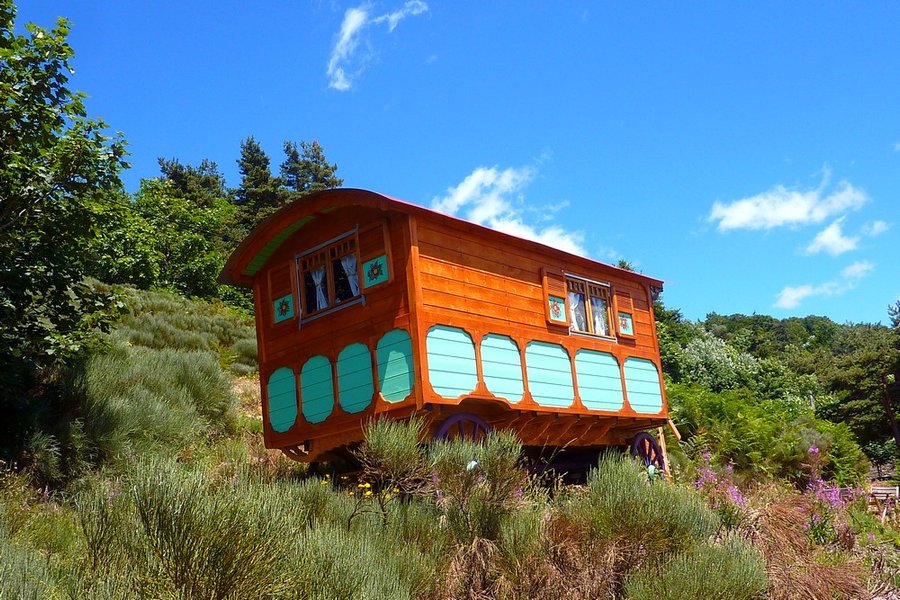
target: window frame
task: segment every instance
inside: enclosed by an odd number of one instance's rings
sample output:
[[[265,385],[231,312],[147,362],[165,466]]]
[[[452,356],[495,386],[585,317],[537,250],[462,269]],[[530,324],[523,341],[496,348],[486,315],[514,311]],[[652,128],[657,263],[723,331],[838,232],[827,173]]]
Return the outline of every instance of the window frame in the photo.
[[[297,296],[299,300],[299,309],[297,313],[301,324],[317,319],[321,317],[354,305],[366,303],[360,278],[360,259],[358,233],[358,227],[351,230],[295,255],[295,270],[297,277]],[[357,272],[356,276],[358,294],[340,302],[336,301],[336,294],[334,261],[351,254],[356,257]],[[312,270],[308,265],[313,260],[317,260],[316,267],[325,266],[326,289],[328,305],[324,308],[313,311],[307,311],[306,274]],[[337,252],[341,250],[342,246],[349,246],[349,251],[332,256]]]
[[[569,333],[584,335],[612,340],[616,339],[617,328],[613,319],[613,300],[614,296],[612,288],[609,283],[598,281],[569,273],[564,273],[566,308],[570,310],[571,302],[568,295],[572,292],[582,294],[584,298],[584,311],[585,319],[588,330],[579,329],[574,319],[569,314]],[[607,334],[594,332],[593,308],[591,298],[601,298],[605,301]],[[573,291],[572,287],[580,288]]]

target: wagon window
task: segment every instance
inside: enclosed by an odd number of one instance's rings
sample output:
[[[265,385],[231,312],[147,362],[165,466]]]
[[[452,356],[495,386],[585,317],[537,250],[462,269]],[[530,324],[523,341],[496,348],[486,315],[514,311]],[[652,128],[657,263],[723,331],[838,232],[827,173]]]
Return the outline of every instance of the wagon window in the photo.
[[[608,286],[574,278],[566,277],[566,283],[570,315],[570,330],[604,336],[610,336],[609,290]]]
[[[325,312],[329,309],[338,307],[360,297],[360,290],[358,272],[358,260],[356,239],[353,235],[302,255],[297,259],[300,274],[303,317],[307,317]]]

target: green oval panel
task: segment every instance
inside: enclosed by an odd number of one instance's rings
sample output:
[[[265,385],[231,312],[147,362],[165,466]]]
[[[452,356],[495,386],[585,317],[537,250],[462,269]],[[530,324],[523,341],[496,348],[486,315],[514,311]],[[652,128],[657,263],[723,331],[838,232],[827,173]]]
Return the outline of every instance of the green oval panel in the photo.
[[[630,357],[626,359],[624,364],[625,382],[629,403],[635,412],[648,413],[659,413],[662,408],[662,395],[659,374],[654,363],[650,360]]]
[[[455,398],[473,391],[477,384],[477,372],[474,343],[470,335],[462,329],[440,325],[436,325],[430,329],[426,337],[429,382],[436,393],[445,398]]]
[[[327,357],[319,355],[311,358],[303,365],[300,376],[301,384],[301,401],[303,416],[309,423],[319,423],[323,421],[331,414],[334,403],[334,390],[331,364]]]
[[[592,410],[621,410],[624,400],[619,364],[614,356],[608,353],[585,350],[578,350],[575,356],[576,375],[579,394],[585,407]]]
[[[495,334],[488,334],[481,341],[481,354],[483,377],[488,390],[496,396],[514,403],[522,399],[524,392],[524,387],[520,352],[516,342],[509,337]]]
[[[344,348],[339,355],[337,361],[338,396],[341,407],[348,413],[358,413],[370,405],[374,394],[373,373],[371,359],[371,355],[367,346],[360,343],[355,343]]]
[[[385,334],[379,341],[376,348],[376,358],[380,391],[385,400],[389,402],[398,402],[403,400],[412,392],[414,377],[412,347],[410,336],[405,330],[395,329]]]
[[[268,416],[270,425],[276,432],[285,432],[293,426],[297,417],[297,397],[295,376],[293,370],[289,368],[283,367],[275,370],[269,377],[267,386],[268,408],[269,412]]]
[[[532,341],[526,347],[526,367],[528,382],[528,387],[534,399],[539,405],[564,408],[572,405],[574,401],[574,390],[570,360],[565,349],[560,345],[537,341]]]

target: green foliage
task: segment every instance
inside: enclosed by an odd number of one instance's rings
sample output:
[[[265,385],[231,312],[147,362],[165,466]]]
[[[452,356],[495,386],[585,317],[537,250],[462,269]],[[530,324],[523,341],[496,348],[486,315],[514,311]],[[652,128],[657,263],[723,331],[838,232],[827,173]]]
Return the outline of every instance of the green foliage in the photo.
[[[233,359],[254,368],[257,364],[256,334],[252,320],[248,315],[232,310],[220,303],[215,302],[191,301],[168,292],[139,292],[135,290],[127,292],[128,314],[122,317],[112,336],[129,344],[143,346],[148,348],[208,351],[216,353],[223,367],[228,367]]]
[[[137,580],[143,596],[177,592],[192,598],[242,598],[263,597],[277,590],[281,585],[273,568],[282,558],[286,540],[296,534],[277,514],[282,507],[276,498],[254,492],[253,488],[227,487],[211,490],[202,475],[183,471],[165,463],[152,463],[143,468],[134,482],[133,500],[139,531],[124,545],[134,569],[151,576],[144,581]]]
[[[141,186],[134,199],[134,210],[147,224],[152,234],[152,244],[158,256],[159,274],[156,285],[173,289],[185,295],[206,298],[215,297],[218,291],[217,277],[226,259],[226,248],[222,240],[222,233],[231,218],[234,209],[225,197],[187,197],[166,179],[142,180]]]
[[[866,475],[868,463],[846,426],[828,422],[814,417],[809,407],[797,402],[759,399],[747,390],[730,390],[717,393],[697,385],[669,384],[667,394],[673,414],[687,440],[698,440],[694,444],[710,450],[722,461],[733,464],[738,471],[755,476],[783,477],[798,482],[805,479],[804,465],[808,448],[814,445],[821,449],[826,457],[823,473],[843,485],[856,483]]]
[[[649,484],[644,470],[634,461],[612,453],[602,456],[597,468],[590,473],[585,495],[572,498],[567,509],[572,520],[582,524],[589,540],[612,542],[644,555],[660,558],[697,546],[716,531],[718,524],[716,516],[704,503],[700,496],[688,489],[661,483]]]
[[[649,568],[636,571],[626,582],[626,595],[629,600],[695,600],[700,598],[711,600],[748,600],[765,597],[767,582],[765,565],[758,553],[741,541],[734,539],[722,545],[702,545],[690,551],[675,557],[656,568]]]
[[[16,8],[11,0],[1,0],[0,5],[0,365],[0,395],[5,405],[7,423],[31,411],[42,386],[51,382],[61,366],[79,354],[94,335],[95,328],[108,320],[110,298],[94,294],[83,284],[86,250],[101,224],[94,206],[95,198],[119,186],[118,173],[124,166],[124,140],[103,135],[104,122],[87,118],[82,95],[67,88],[73,51],[66,41],[69,23],[61,18],[51,31],[28,23],[22,35],[15,33]],[[37,425],[32,424],[30,432],[0,430],[4,454],[28,437]]]
[[[317,141],[310,142],[300,141],[299,148],[295,142],[285,141],[284,146],[285,159],[280,166],[280,171],[282,182],[290,191],[296,194],[292,197],[300,196],[314,192],[343,186],[343,180],[335,175],[337,165],[328,163],[322,147]]]
[[[528,497],[530,481],[524,471],[517,467],[522,445],[513,432],[491,432],[482,443],[462,439],[450,441],[437,440],[431,445],[429,458],[438,506],[445,517],[449,531],[458,542],[471,543],[476,537],[495,541],[499,536],[505,521],[514,511],[523,506]]]
[[[107,353],[95,356],[86,365],[84,380],[86,431],[98,453],[98,459],[105,462],[126,459],[154,450],[179,451],[211,435],[232,430],[236,422],[236,404],[229,379],[223,374],[214,355],[204,352],[117,346]]]

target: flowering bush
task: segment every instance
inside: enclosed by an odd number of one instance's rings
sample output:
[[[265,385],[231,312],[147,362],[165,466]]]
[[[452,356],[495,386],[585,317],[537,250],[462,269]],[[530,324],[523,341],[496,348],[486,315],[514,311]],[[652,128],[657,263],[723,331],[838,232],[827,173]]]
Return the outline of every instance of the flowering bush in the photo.
[[[709,505],[718,515],[724,528],[729,529],[734,529],[743,522],[746,502],[742,493],[732,480],[733,465],[729,464],[722,469],[716,470],[711,463],[711,452],[705,452],[702,456],[703,463],[698,470],[698,475],[692,485],[706,498]]]
[[[820,449],[814,444],[808,448],[807,455],[810,474],[805,493],[809,502],[809,520],[806,527],[810,539],[817,544],[825,545],[838,542],[850,549],[854,544],[854,537],[851,525],[848,522],[845,507],[850,502],[861,495],[861,491],[857,489],[843,489],[832,483],[825,481],[820,474],[824,458]]]

